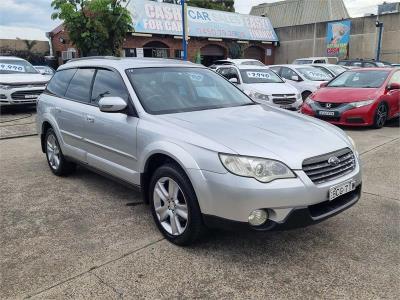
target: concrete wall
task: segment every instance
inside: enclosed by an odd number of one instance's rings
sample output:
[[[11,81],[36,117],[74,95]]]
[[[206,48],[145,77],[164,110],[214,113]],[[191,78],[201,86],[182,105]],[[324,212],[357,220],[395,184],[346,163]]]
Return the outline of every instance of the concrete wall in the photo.
[[[286,63],[290,63],[297,58],[315,56],[326,56],[326,42],[325,42],[327,22],[313,24],[276,28],[275,30],[279,37],[280,41],[280,47],[275,50],[275,64]],[[352,23],[349,50],[349,58],[375,58],[375,54],[377,42],[377,29],[375,25],[376,16],[353,18]],[[400,63],[400,13],[386,15],[380,16],[380,21],[384,23],[384,28],[381,55],[381,59],[395,63]]]

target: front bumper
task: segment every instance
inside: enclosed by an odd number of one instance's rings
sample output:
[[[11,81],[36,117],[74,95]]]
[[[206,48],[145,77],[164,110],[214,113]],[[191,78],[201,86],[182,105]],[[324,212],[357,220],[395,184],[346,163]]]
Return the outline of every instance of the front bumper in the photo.
[[[330,109],[325,108],[315,105],[303,104],[301,111],[304,114],[309,115],[336,125],[349,126],[371,126],[374,122],[374,116],[376,107],[377,106],[373,104],[358,108],[354,108],[348,105],[343,104],[339,107]],[[318,114],[318,110],[323,110],[333,112],[335,116],[322,116]]]
[[[213,227],[213,219],[224,220],[247,224],[250,213],[258,208],[268,210],[270,222],[275,226],[267,226],[262,230],[268,230],[274,227],[279,227],[295,216],[302,215],[303,222],[312,224],[337,213],[355,203],[360,195],[362,181],[359,158],[356,153],[356,164],[353,171],[341,177],[319,184],[313,183],[303,170],[295,170],[296,178],[276,180],[268,183],[261,183],[254,179],[242,177],[229,173],[222,174],[201,170],[188,169],[188,174],[194,187],[205,222]],[[339,207],[327,211],[318,215],[314,213],[314,209],[324,205],[328,208],[339,202],[329,201],[329,188],[350,180],[354,181],[357,188],[355,198]],[[309,212],[312,217],[306,217]]]
[[[5,90],[0,88],[0,106],[7,106],[32,104],[36,104],[37,99],[44,90],[45,86],[41,87],[28,87],[14,88]]]

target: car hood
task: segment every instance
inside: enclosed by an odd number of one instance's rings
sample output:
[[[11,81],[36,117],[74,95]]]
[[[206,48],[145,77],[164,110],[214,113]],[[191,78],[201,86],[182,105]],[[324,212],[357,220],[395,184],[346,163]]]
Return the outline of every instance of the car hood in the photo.
[[[244,87],[245,90],[249,90],[258,92],[266,95],[277,94],[296,94],[298,93],[297,89],[290,85],[291,84],[283,83],[259,83],[255,84],[245,84]]]
[[[318,90],[313,94],[312,99],[316,101],[322,102],[341,103],[347,103],[371,99],[375,99],[379,91],[379,88],[349,88],[329,87],[325,87]]]
[[[6,84],[27,83],[47,83],[51,78],[51,76],[39,74],[26,74],[20,73],[22,74],[0,74],[0,83]]]
[[[174,130],[181,128],[191,131],[193,135],[190,143],[195,143],[197,135],[210,139],[209,147],[211,148],[217,143],[229,149],[235,154],[275,159],[282,161],[293,169],[301,169],[303,160],[307,158],[323,154],[347,147],[351,147],[343,131],[321,121],[295,113],[289,112],[266,105],[245,106],[166,115],[160,116],[171,125],[178,126]],[[215,151],[219,149],[210,149]]]

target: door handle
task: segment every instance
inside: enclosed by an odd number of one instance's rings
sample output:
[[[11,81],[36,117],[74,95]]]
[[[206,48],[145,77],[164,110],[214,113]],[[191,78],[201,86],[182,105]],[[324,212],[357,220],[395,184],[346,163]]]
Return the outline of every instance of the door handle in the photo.
[[[86,119],[89,123],[94,123],[95,119],[93,116],[88,115],[87,114]]]

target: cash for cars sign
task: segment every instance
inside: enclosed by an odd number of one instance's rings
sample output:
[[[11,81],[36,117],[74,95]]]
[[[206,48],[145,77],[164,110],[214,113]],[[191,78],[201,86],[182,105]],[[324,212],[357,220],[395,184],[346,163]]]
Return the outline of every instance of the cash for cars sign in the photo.
[[[350,35],[351,21],[349,20],[343,20],[345,21],[331,22],[327,24],[327,35],[326,39],[327,45],[327,56],[331,56],[341,58],[346,58],[348,55],[348,51]]]
[[[268,18],[219,11],[199,8],[189,6],[187,10],[189,32],[189,36],[198,37],[226,38],[233,39],[253,40],[264,41],[278,41],[277,36]],[[133,25],[135,32],[142,33],[146,33],[172,35],[182,35],[182,25],[181,6],[171,4],[137,0],[131,1],[128,7],[132,15]]]

